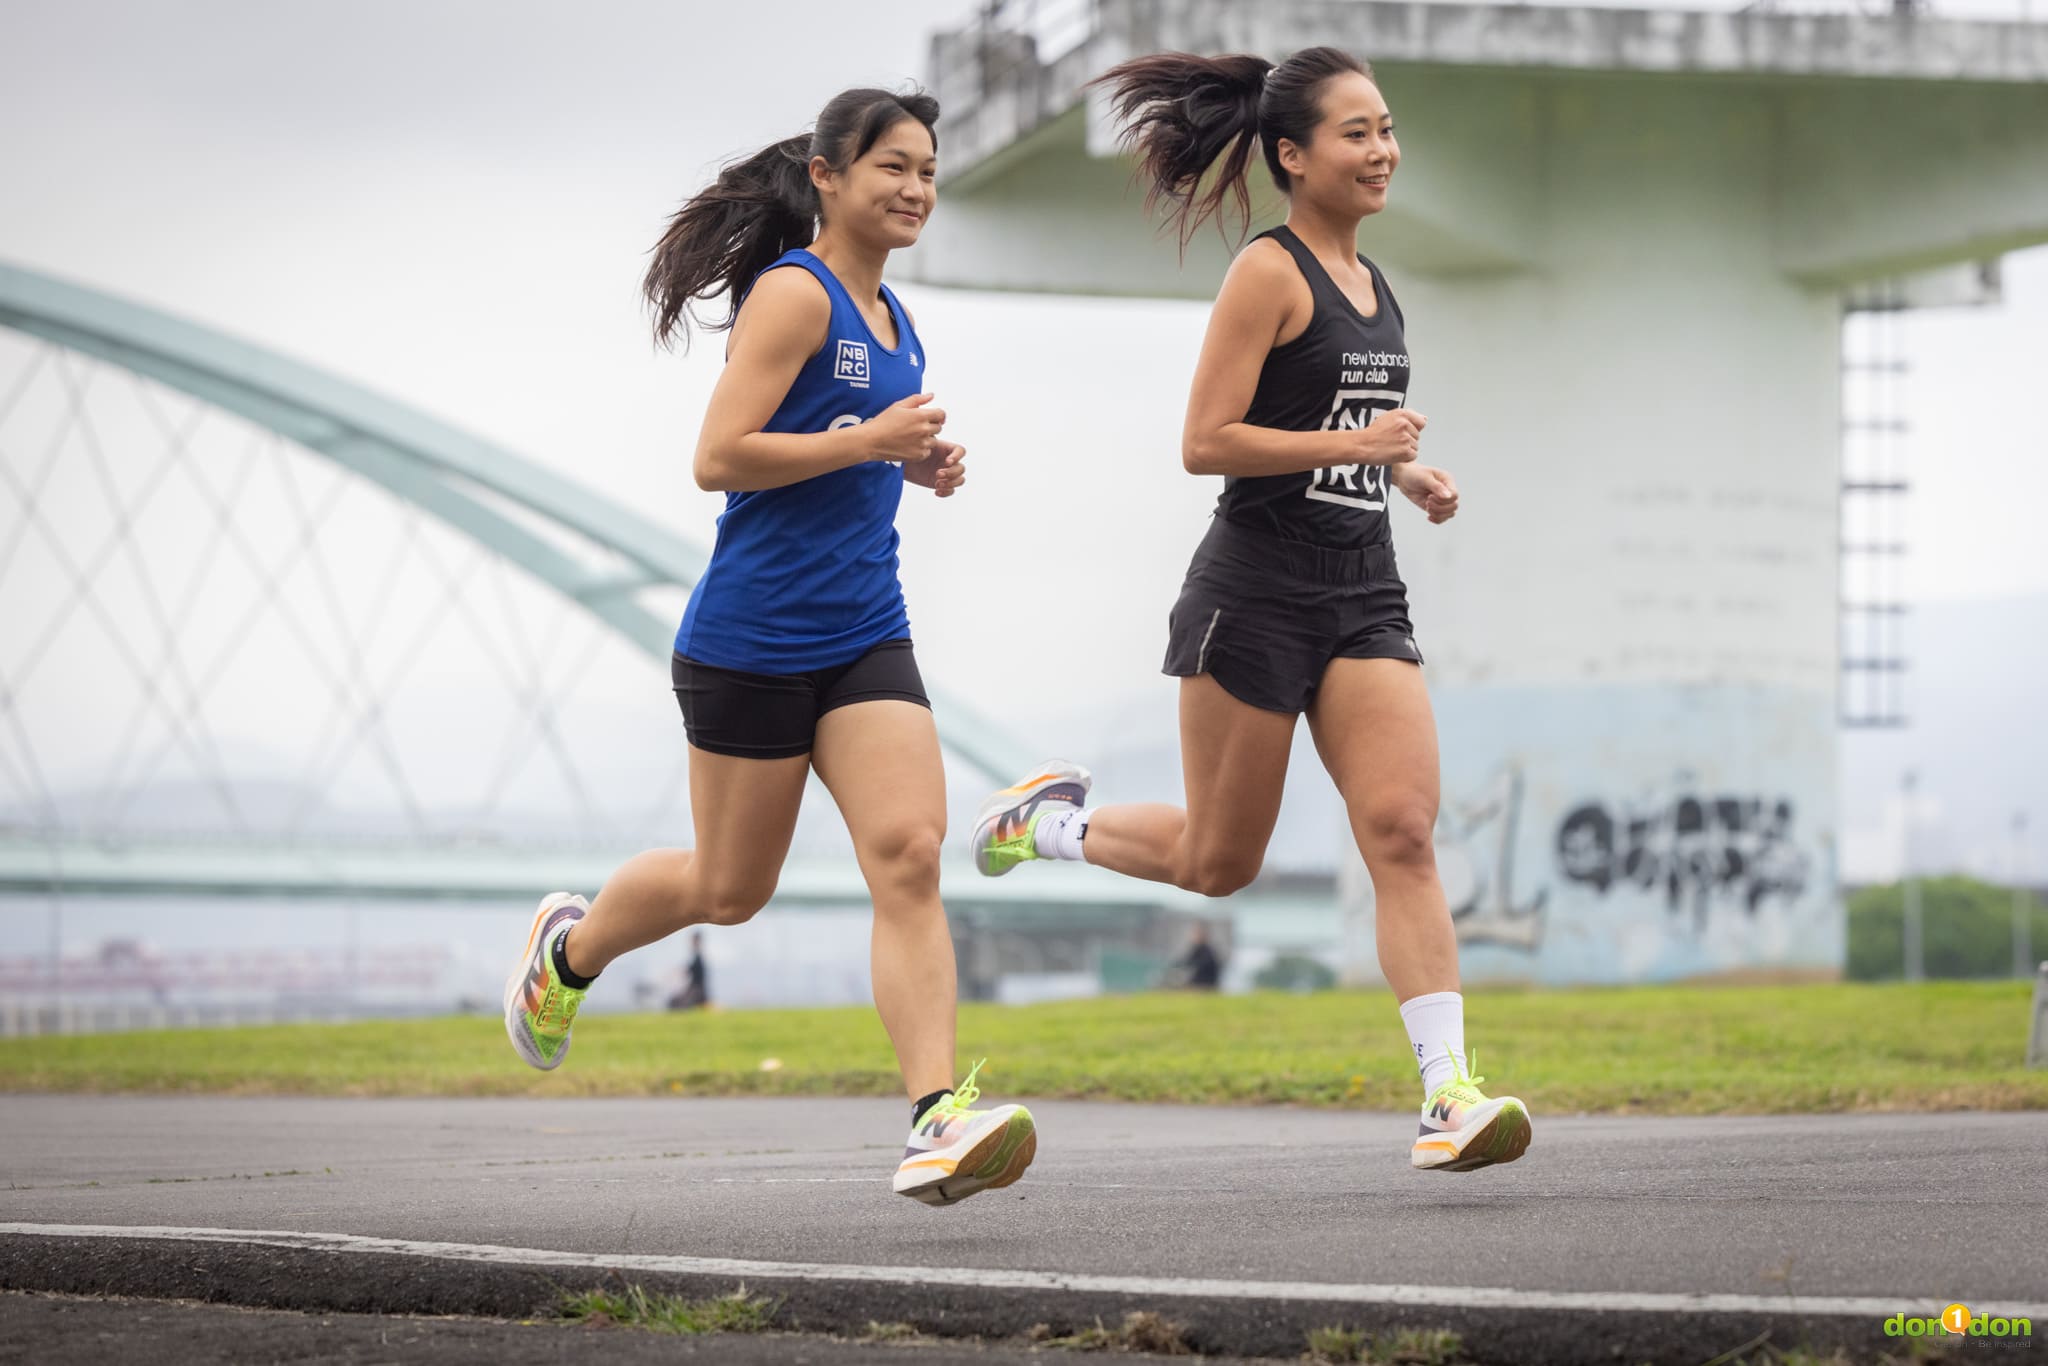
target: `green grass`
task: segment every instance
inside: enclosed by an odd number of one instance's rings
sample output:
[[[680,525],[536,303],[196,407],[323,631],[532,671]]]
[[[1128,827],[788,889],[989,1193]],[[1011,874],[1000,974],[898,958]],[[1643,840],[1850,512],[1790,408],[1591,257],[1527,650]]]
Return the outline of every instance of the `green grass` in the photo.
[[[1334,1327],[1312,1330],[1308,1336],[1308,1359],[1313,1362],[1334,1363],[1363,1363],[1367,1366],[1456,1366],[1463,1361],[1461,1335],[1448,1330],[1400,1328],[1374,1338],[1361,1330]]]
[[[1651,987],[1564,991],[1475,991],[1467,996],[1468,1038],[1493,1085],[1528,1098],[1540,1113],[1749,1113],[2048,1108],[2048,1071],[2023,1069],[2031,984],[1991,983]],[[517,1061],[495,1017],[23,1039],[0,1044],[0,1091],[97,1091],[376,1095],[899,1094],[892,1051],[871,1008],[590,1015],[578,1024],[573,1055],[558,1073],[536,1073]],[[1221,997],[1161,993],[1024,1007],[969,1005],[960,1010],[959,1056],[990,1059],[982,1079],[991,1095],[1397,1109],[1415,1104],[1415,1077],[1393,999],[1382,992]]]
[[[689,1300],[658,1293],[650,1293],[635,1283],[618,1292],[593,1290],[565,1296],[559,1313],[566,1321],[598,1325],[615,1325],[678,1335],[766,1331],[772,1324],[776,1303],[764,1297],[750,1297],[743,1287],[729,1294],[707,1299]]]
[[[1053,1335],[1045,1324],[1037,1325],[1025,1335],[1027,1341],[1039,1347],[1085,1352],[1113,1352],[1171,1356],[1192,1355],[1180,1325],[1151,1311],[1136,1311],[1126,1315],[1121,1325],[1109,1328],[1098,1317],[1094,1324],[1067,1335]]]

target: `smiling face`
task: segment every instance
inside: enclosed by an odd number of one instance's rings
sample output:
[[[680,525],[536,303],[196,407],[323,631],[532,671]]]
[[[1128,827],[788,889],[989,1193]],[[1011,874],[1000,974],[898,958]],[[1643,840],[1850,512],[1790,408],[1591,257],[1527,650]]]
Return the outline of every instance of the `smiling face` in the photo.
[[[824,216],[834,232],[889,250],[915,244],[936,203],[936,153],[931,133],[917,118],[903,117],[886,129],[868,150],[842,171],[833,171],[823,156],[811,159],[812,179],[818,190]]]
[[[1305,197],[1334,213],[1362,218],[1385,208],[1390,179],[1401,158],[1392,117],[1376,84],[1361,73],[1345,72],[1327,79],[1320,91],[1320,119],[1305,145],[1283,138],[1278,145],[1279,160],[1290,176],[1292,196]]]

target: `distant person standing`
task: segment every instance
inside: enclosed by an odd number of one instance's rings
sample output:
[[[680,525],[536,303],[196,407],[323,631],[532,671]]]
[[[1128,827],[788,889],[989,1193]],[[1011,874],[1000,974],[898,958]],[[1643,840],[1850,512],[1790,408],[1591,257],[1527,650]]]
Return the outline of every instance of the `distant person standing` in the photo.
[[[1531,1139],[1530,1116],[1516,1097],[1488,1098],[1468,1073],[1456,938],[1433,854],[1440,781],[1436,729],[1391,540],[1388,505],[1396,491],[1441,525],[1460,509],[1456,481],[1417,459],[1426,418],[1405,406],[1412,372],[1402,312],[1383,273],[1356,250],[1360,223],[1385,207],[1400,156],[1391,113],[1367,66],[1338,49],[1316,46],[1273,64],[1257,56],[1150,55],[1120,64],[1100,79],[1183,243],[1230,197],[1247,216],[1254,151],[1289,202],[1286,222],[1255,237],[1231,264],[1210,317],[1185,414],[1181,452],[1188,473],[1224,476],[1223,493],[1170,615],[1163,672],[1179,678],[1185,805],[1084,806],[1092,779],[1083,767],[1052,761],[983,804],[972,841],[978,869],[993,877],[1031,859],[1080,860],[1212,896],[1231,895],[1257,876],[1278,816],[1294,731],[1304,713],[1323,764],[1338,788],[1376,890],[1379,964],[1397,995],[1425,1095],[1411,1165],[1454,1172],[1518,1159]]]
[[[1176,985],[1188,989],[1213,991],[1218,989],[1223,965],[1219,956],[1210,941],[1209,927],[1205,922],[1197,921],[1193,928],[1190,946],[1184,955],[1175,963]]]
[[[566,1057],[576,1012],[597,975],[620,955],[693,925],[744,923],[770,901],[790,844],[809,775],[815,771],[840,809],[873,900],[872,988],[911,1103],[911,1127],[892,1189],[929,1205],[946,1205],[1019,1179],[1036,1154],[1035,1121],[1022,1105],[976,1109],[978,1066],[955,1087],[956,964],[938,877],[946,814],[942,753],[915,657],[898,570],[897,512],[906,481],[949,498],[964,482],[963,448],[939,437],[946,416],[924,391],[928,357],[911,317],[881,278],[891,253],[915,245],[934,207],[938,105],[929,95],[854,88],[828,102],[812,129],[731,164],[673,216],[644,281],[659,342],[684,333],[702,301],[723,297],[732,308],[711,326],[731,329],[725,366],[703,418],[692,470],[700,487],[727,494],[710,562],[693,591],[676,637],[671,676],[687,734],[694,848],[645,851],[617,869],[593,902],[565,892],[543,898],[503,997],[510,1042],[530,1066],[552,1070]]]
[[[691,954],[685,966],[685,980],[682,987],[668,1002],[670,1010],[681,1010],[706,1007],[710,1004],[706,965],[703,953],[703,935],[701,931],[693,931],[691,937]]]

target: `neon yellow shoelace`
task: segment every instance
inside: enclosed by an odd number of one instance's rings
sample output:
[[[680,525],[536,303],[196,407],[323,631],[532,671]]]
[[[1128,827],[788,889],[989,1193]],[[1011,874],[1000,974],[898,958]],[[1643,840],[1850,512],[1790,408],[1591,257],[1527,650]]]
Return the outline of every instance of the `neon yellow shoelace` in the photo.
[[[1451,1080],[1444,1083],[1432,1092],[1431,1099],[1455,1088],[1467,1088],[1478,1094],[1478,1087],[1486,1078],[1468,1072],[1465,1062],[1460,1059],[1457,1052],[1446,1042],[1445,1047],[1447,1055],[1453,1064],[1454,1074]],[[1470,1066],[1476,1069],[1477,1061],[1475,1049],[1469,1054]]]
[[[551,1033],[564,1033],[585,993],[570,988],[557,981],[552,981],[535,1016],[536,1032]]]
[[[987,1059],[983,1058],[975,1063],[963,1081],[950,1095],[938,1102],[936,1108],[946,1113],[965,1114],[979,1098],[980,1092],[974,1080]]]

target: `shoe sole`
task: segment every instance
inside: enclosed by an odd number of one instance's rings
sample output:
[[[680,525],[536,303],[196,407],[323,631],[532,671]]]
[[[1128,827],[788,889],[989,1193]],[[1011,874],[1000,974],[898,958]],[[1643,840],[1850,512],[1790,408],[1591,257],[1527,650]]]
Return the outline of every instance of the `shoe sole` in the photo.
[[[508,1038],[523,1061],[538,1070],[548,1071],[557,1068],[566,1057],[571,1041],[567,1039],[552,1061],[542,1058],[524,1028],[516,1002],[532,963],[536,942],[548,917],[576,894],[555,894],[544,899],[534,916],[525,948],[508,978],[502,1001],[502,1014]]]
[[[1019,1180],[1036,1156],[1035,1122],[1028,1111],[1020,1108],[1006,1123],[976,1142],[955,1164],[952,1171],[911,1187],[898,1189],[897,1193],[936,1208],[957,1203],[985,1190],[1004,1188]]]
[[[1527,1112],[1518,1102],[1510,1100],[1459,1145],[1457,1155],[1446,1161],[1436,1162],[1414,1161],[1421,1154],[1420,1147],[1411,1150],[1411,1164],[1419,1170],[1462,1172],[1515,1161],[1526,1152],[1532,1139],[1532,1126]]]

